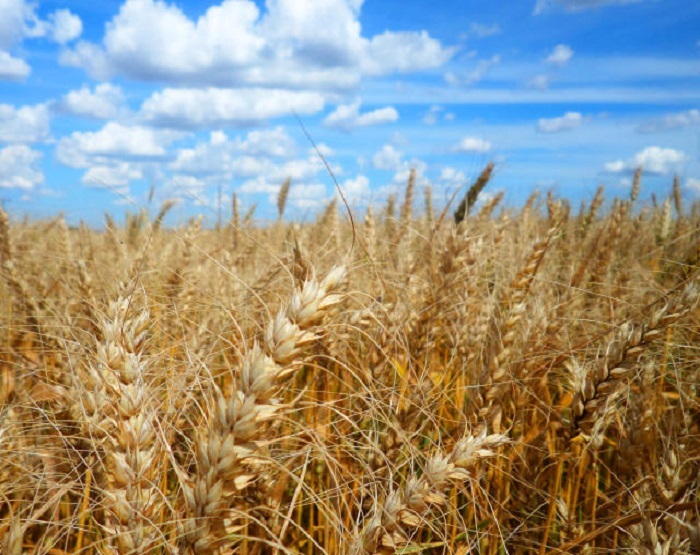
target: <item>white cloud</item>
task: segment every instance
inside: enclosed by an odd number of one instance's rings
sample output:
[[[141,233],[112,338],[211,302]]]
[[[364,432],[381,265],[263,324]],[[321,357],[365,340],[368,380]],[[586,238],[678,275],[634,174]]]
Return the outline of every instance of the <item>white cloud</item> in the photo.
[[[688,161],[688,157],[684,152],[670,148],[663,148],[656,146],[650,146],[637,153],[627,161],[619,160],[605,164],[605,170],[611,173],[618,173],[634,171],[637,167],[642,166],[645,172],[657,174],[667,174],[678,170],[682,164]]]
[[[315,92],[260,89],[241,89],[237,90],[217,88],[197,89],[176,89],[168,88],[154,94],[144,102],[141,108],[141,114],[145,121],[157,125],[178,128],[219,127],[230,125],[238,126],[254,124],[272,118],[287,115],[293,112],[304,114],[312,114],[324,109],[324,100],[322,95]]]
[[[291,157],[295,150],[295,144],[281,126],[274,129],[255,130],[247,134],[245,138],[237,137],[232,140],[222,131],[211,132],[209,141],[197,143],[194,147],[178,150],[175,160],[170,164],[170,168],[174,171],[192,175],[216,175],[228,177],[250,177],[271,172],[274,166],[269,159],[276,158]]]
[[[464,153],[468,152],[485,153],[490,151],[492,146],[489,141],[476,137],[465,137],[451,149],[454,152]]]
[[[341,184],[341,189],[348,203],[360,203],[366,201],[371,195],[371,190],[369,184],[369,179],[365,176],[360,174],[354,178],[347,179]]]
[[[326,197],[327,193],[325,185],[318,183],[310,183],[297,180],[292,177],[292,182],[288,197],[290,205],[299,208],[309,208],[316,209],[322,206],[327,199]],[[246,182],[237,190],[241,194],[265,194],[269,195],[268,201],[273,205],[275,202],[283,180],[259,176]]]
[[[692,178],[688,178],[685,183],[685,187],[694,193],[698,195],[700,195],[700,179]]]
[[[617,161],[606,163],[604,166],[606,171],[613,173],[621,173],[630,169],[630,167],[628,163],[622,160],[617,160]]]
[[[442,168],[439,178],[440,182],[445,185],[456,186],[462,186],[466,181],[466,177],[463,171],[455,169],[454,167],[449,166]]]
[[[327,200],[327,195],[326,186],[321,183],[293,183],[289,193],[289,201],[293,207],[304,209],[316,209],[321,207]],[[276,201],[276,196],[271,201]]]
[[[334,150],[325,143],[317,143],[316,147],[321,155],[325,157],[328,157],[334,154]],[[316,151],[313,147],[308,150],[309,155],[317,155]]]
[[[373,157],[373,166],[377,169],[395,171],[401,166],[403,154],[390,145],[384,145]]]
[[[484,24],[475,22],[470,25],[469,31],[466,36],[472,36],[478,38],[483,38],[500,34],[502,31],[500,25],[496,24]]]
[[[49,111],[46,105],[42,104],[17,108],[7,104],[0,104],[0,142],[23,143],[38,142],[46,140],[49,136],[49,126],[50,122]]]
[[[421,160],[413,158],[410,162],[408,161],[403,162],[402,166],[396,172],[392,179],[391,185],[385,189],[385,192],[395,192],[406,186],[412,170],[415,171],[415,187],[419,190],[430,184],[430,183],[426,176],[427,164]]]
[[[542,118],[538,120],[537,126],[537,130],[542,133],[556,133],[567,130],[570,130],[580,126],[583,120],[582,114],[577,112],[566,112],[562,117],[548,118]]]
[[[57,10],[49,15],[47,20],[40,19],[35,13],[37,7],[35,3],[22,0],[0,0],[0,79],[18,80],[27,77],[31,71],[29,65],[23,60],[12,55],[11,50],[22,43],[25,38],[32,38],[47,37],[62,44],[79,36],[82,30],[82,22],[79,18],[66,9]]]
[[[170,182],[177,195],[185,190],[192,194],[198,189],[223,182],[229,183],[233,180],[245,180],[238,189],[241,194],[270,194],[270,202],[274,204],[277,192],[285,179],[292,178],[292,188],[289,199],[291,206],[310,208],[325,199],[325,186],[316,182],[319,175],[325,171],[325,166],[313,149],[306,151],[304,158],[294,158],[297,146],[282,127],[252,131],[245,135],[230,138],[224,131],[211,131],[208,141],[202,141],[189,148],[178,149],[175,160],[167,167],[173,174]],[[330,156],[331,150],[321,143],[318,148]],[[342,174],[342,168],[332,164],[332,168],[336,175]]]
[[[119,189],[126,188],[133,179],[143,179],[143,174],[141,169],[127,162],[123,162],[112,166],[95,166],[88,169],[83,176],[81,180],[84,184],[115,189]]]
[[[28,64],[23,60],[13,57],[7,52],[0,50],[0,79],[17,80],[26,78],[30,74],[31,70]]]
[[[668,114],[660,118],[650,121],[639,126],[638,131],[642,133],[649,133],[658,132],[687,127],[695,125],[700,125],[700,110],[696,109],[692,109],[687,111],[673,114]]]
[[[563,44],[560,44],[555,46],[555,47],[545,60],[545,62],[551,64],[555,65],[562,66],[568,63],[574,55],[574,51],[567,45]]]
[[[40,152],[33,150],[25,145],[11,145],[4,148],[0,149],[0,188],[10,188],[31,189],[35,186],[44,182],[44,176],[41,170],[37,167],[37,163],[43,155]]]
[[[255,130],[248,133],[244,139],[237,138],[235,142],[236,149],[243,153],[255,156],[280,157],[289,157],[293,155],[296,149],[295,143],[283,127],[279,126],[271,129]],[[332,153],[326,146],[324,154],[328,155]],[[323,151],[325,145],[319,144],[319,148]]]
[[[47,20],[40,19],[36,13],[37,3],[20,0],[3,0],[0,4],[0,50],[8,50],[20,43],[27,38],[34,38],[47,37],[59,43],[64,43],[77,37],[82,31],[82,23],[79,17],[73,14],[68,9],[60,9],[50,13]]]
[[[126,0],[119,12],[107,25],[101,45],[83,41],[61,56],[62,63],[83,68],[103,80],[113,73],[148,81],[160,80],[180,84],[196,84],[200,86],[228,86],[313,87],[337,90],[356,85],[363,73],[375,75],[396,72],[412,72],[441,66],[453,55],[454,49],[446,48],[425,32],[387,32],[370,38],[362,37],[359,13],[362,2],[357,0],[267,0],[264,16],[252,0],[225,1],[210,8],[197,20],[190,19],[177,5],[153,0]]]
[[[646,0],[537,0],[534,10],[534,14],[537,15],[553,7],[560,7],[572,11],[579,11],[606,6],[619,5],[626,5],[644,1]]]
[[[430,37],[425,31],[418,32],[396,32],[386,31],[380,35],[376,35],[367,43],[362,60],[362,68],[364,73],[371,75],[379,75],[394,72],[410,72],[441,67],[453,56],[456,50],[451,48],[446,49],[442,47],[439,41]]]
[[[539,74],[528,80],[526,84],[527,88],[538,90],[545,90],[549,88],[550,82],[550,77],[545,74]]]
[[[98,85],[92,90],[85,86],[78,90],[71,91],[65,95],[61,103],[61,107],[72,114],[100,119],[110,119],[115,117],[126,109],[126,100],[123,92],[121,88],[115,85],[108,83],[103,83]]]
[[[446,82],[453,86],[473,85],[480,81],[495,67],[500,64],[501,60],[500,55],[493,55],[491,58],[479,60],[473,70],[469,72],[463,72],[457,73],[451,72],[447,72],[444,77]]]
[[[58,140],[55,151],[58,161],[67,166],[86,170],[81,181],[87,185],[109,188],[113,192],[126,196],[129,191],[129,185],[132,180],[157,178],[160,182],[163,178],[161,165],[170,158],[169,147],[176,140],[182,137],[182,133],[136,125],[126,125],[110,121],[97,131],[89,132],[75,132]]]
[[[59,63],[66,66],[80,67],[86,70],[93,78],[103,81],[109,80],[114,72],[111,66],[111,62],[103,49],[96,45],[85,41],[80,41],[71,49],[66,49],[62,50],[59,56]]]
[[[66,9],[59,9],[49,15],[50,27],[50,32],[52,39],[60,44],[64,44],[79,37],[83,31],[82,22],[80,18]]]
[[[264,45],[264,40],[253,33],[253,26],[260,12],[253,2],[225,2],[218,6],[213,6],[194,23],[176,5],[150,0],[126,0],[117,15],[107,26],[103,44],[105,54],[113,70],[134,77],[149,80],[171,76],[198,79],[208,72],[230,69],[253,61]]]
[[[60,162],[69,166],[78,168],[99,165],[107,165],[111,162],[162,160],[167,158],[167,146],[181,136],[177,133],[154,129],[142,126],[128,126],[113,122],[109,122],[101,129],[95,132],[75,132],[70,135],[60,139],[56,148],[56,153]]]
[[[0,50],[8,50],[20,42],[25,33],[25,20],[30,14],[30,8],[26,6],[24,0],[3,0],[0,6]]]
[[[363,113],[360,113],[361,102],[359,99],[350,104],[344,105],[340,105],[330,114],[323,120],[326,126],[346,131],[350,131],[357,127],[363,127],[388,123],[397,121],[399,117],[398,113],[394,108],[390,106]]]

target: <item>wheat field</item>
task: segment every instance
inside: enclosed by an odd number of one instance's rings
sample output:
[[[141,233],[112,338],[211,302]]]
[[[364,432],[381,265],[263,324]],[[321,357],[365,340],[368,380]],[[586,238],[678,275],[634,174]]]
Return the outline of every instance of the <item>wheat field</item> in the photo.
[[[2,554],[339,554],[499,554],[627,553],[656,555],[700,552],[700,327],[698,261],[700,250],[700,205],[684,207],[677,180],[666,198],[644,205],[637,198],[645,180],[640,169],[626,198],[605,198],[603,189],[579,208],[551,195],[532,196],[521,209],[504,208],[502,194],[475,205],[494,168],[490,164],[460,202],[433,208],[430,189],[418,192],[411,178],[401,196],[349,218],[341,203],[331,203],[315,222],[293,223],[283,217],[289,182],[279,192],[279,221],[263,225],[240,213],[235,196],[229,223],[208,229],[198,219],[176,229],[162,225],[169,203],[155,217],[131,213],[123,226],[108,218],[105,231],[68,226],[62,216],[49,221],[19,221],[0,210],[0,542]]]

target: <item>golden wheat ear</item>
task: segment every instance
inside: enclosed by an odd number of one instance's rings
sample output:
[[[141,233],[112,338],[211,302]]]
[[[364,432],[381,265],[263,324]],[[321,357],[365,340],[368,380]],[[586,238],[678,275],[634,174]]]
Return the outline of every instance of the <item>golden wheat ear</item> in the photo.
[[[317,327],[329,309],[341,302],[342,296],[335,293],[344,277],[346,269],[341,266],[330,271],[323,280],[309,279],[292,296],[289,302],[267,325],[262,343],[255,342],[245,355],[236,376],[232,393],[226,394],[216,386],[210,404],[210,409],[195,439],[194,452],[195,472],[184,480],[182,488],[186,509],[184,519],[179,523],[181,547],[188,553],[206,555],[235,547],[231,535],[245,528],[243,491],[259,477],[264,459],[261,445],[269,440],[270,422],[279,418],[280,404],[278,397],[282,381],[297,370],[308,348],[317,338]]]

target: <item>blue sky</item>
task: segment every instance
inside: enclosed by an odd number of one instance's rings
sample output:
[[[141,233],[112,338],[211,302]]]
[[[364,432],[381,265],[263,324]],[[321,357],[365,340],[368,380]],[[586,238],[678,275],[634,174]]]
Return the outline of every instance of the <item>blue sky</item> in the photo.
[[[626,195],[635,167],[645,166],[644,195],[666,196],[677,173],[688,201],[700,197],[700,2],[683,0],[469,0],[430,2],[414,0],[229,0],[221,2],[149,0],[46,2],[0,0],[0,199],[12,214],[47,218],[62,211],[71,222],[100,223],[105,210],[117,214],[142,208],[155,211],[166,198],[181,200],[169,218],[175,223],[199,212],[213,222],[220,210],[228,218],[231,195],[236,191],[243,209],[257,203],[259,218],[274,218],[276,191],[287,176],[292,178],[289,213],[296,218],[310,217],[336,195],[333,183],[293,115],[298,114],[328,161],[352,206],[361,209],[403,189],[410,168],[416,168],[419,187],[430,185],[438,203],[469,182],[489,160],[497,164],[490,192],[505,191],[509,204],[518,205],[535,189],[568,197],[575,203],[590,198],[599,184],[605,184],[609,195]]]

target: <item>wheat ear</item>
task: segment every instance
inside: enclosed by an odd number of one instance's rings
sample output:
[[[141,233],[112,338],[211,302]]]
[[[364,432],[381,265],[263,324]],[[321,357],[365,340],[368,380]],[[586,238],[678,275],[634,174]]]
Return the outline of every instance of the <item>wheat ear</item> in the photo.
[[[685,287],[680,296],[670,301],[654,313],[647,323],[626,322],[615,332],[612,339],[607,343],[603,356],[590,368],[574,365],[579,371],[574,374],[575,394],[572,405],[572,425],[574,432],[589,433],[598,419],[602,416],[607,398],[618,392],[648,345],[659,337],[664,330],[688,313],[697,301],[699,294],[697,285],[692,283]]]
[[[483,434],[477,436],[468,436],[457,443],[450,454],[436,454],[427,461],[422,476],[410,476],[402,488],[391,491],[376,509],[367,524],[351,545],[350,555],[388,555],[411,552],[411,539],[426,523],[431,522],[430,515],[432,508],[447,503],[446,491],[454,484],[461,483],[473,477],[473,469],[479,461],[496,455],[496,449],[509,441],[506,436],[498,434],[487,435]]]
[[[268,324],[262,344],[256,343],[245,355],[231,395],[227,395],[215,386],[213,408],[196,440],[196,471],[193,477],[185,480],[182,488],[186,503],[187,517],[180,523],[181,542],[186,552],[201,555],[220,553],[226,548],[228,535],[237,528],[233,518],[238,494],[257,477],[255,466],[260,457],[259,443],[263,440],[266,423],[277,417],[280,405],[276,397],[282,380],[296,370],[305,349],[319,337],[314,329],[329,308],[340,302],[341,296],[333,293],[338,287],[345,273],[343,266],[331,271],[320,283],[314,279],[305,282],[302,288],[296,291],[288,305]]]

